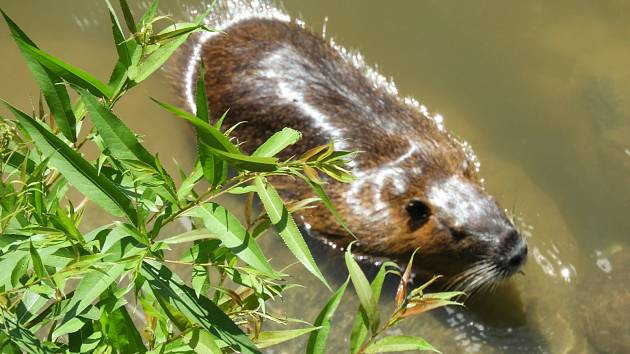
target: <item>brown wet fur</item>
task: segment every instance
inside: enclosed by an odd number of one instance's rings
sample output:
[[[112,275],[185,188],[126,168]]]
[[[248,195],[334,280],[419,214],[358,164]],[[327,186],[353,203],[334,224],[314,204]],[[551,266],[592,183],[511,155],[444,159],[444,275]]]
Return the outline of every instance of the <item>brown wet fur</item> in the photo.
[[[243,20],[225,29],[225,33],[214,36],[204,44],[202,55],[206,70],[205,78],[209,106],[215,118],[230,109],[223,127],[246,121],[233,132],[245,152],[251,152],[275,132],[289,126],[303,133],[301,141],[285,151],[283,157],[297,155],[313,147],[327,143],[331,137],[311,124],[311,120],[291,103],[279,102],[276,93],[260,79],[261,63],[278,49],[287,48],[290,54],[276,65],[279,72],[288,69],[287,80],[306,80],[304,99],[334,120],[349,150],[361,151],[356,158],[356,170],[361,171],[377,168],[403,154],[409,148],[409,141],[419,141],[430,148],[429,153],[417,154],[405,161],[404,168],[410,171],[415,167],[421,168],[422,173],[409,173],[404,176],[409,187],[402,194],[387,183],[381,192],[388,205],[390,217],[356,215],[344,194],[351,186],[329,180],[324,189],[359,240],[353,249],[359,253],[405,261],[416,248],[420,249],[414,267],[423,273],[455,275],[480,259],[493,257],[499,250],[490,248],[473,237],[456,240],[448,229],[433,216],[418,230],[410,230],[406,206],[412,198],[426,199],[427,187],[430,183],[456,175],[461,176],[482,190],[472,161],[468,161],[459,143],[446,132],[440,130],[433,120],[423,116],[419,110],[371,83],[361,70],[350,64],[320,36],[291,22],[265,19]],[[310,224],[313,233],[340,247],[345,247],[354,239],[344,231],[324,207],[304,211],[295,217],[297,221]],[[283,193],[287,198],[300,199],[313,195],[304,183],[289,181]],[[360,194],[359,204],[372,204],[373,186],[368,184]],[[344,89],[353,91],[353,101],[340,92]],[[179,55],[179,61],[187,61],[187,48]],[[326,79],[312,79],[312,75],[320,75]]]

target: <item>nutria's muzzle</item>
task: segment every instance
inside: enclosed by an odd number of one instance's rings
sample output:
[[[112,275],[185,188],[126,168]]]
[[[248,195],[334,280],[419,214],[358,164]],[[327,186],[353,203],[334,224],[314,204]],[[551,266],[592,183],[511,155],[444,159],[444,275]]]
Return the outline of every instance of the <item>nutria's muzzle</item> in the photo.
[[[519,270],[522,265],[524,265],[527,259],[527,252],[528,254],[527,244],[523,237],[519,234],[517,230],[512,230],[503,240],[500,246],[503,250],[497,254],[499,254],[496,261],[500,268],[505,272],[506,276],[512,275]]]

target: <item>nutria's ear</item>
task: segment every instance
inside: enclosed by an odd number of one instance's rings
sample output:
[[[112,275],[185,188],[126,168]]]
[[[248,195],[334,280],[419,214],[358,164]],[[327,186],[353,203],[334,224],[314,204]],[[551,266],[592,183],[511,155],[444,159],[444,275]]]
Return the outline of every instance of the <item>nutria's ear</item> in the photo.
[[[427,204],[418,199],[413,199],[406,205],[406,210],[409,216],[408,224],[410,231],[414,231],[418,229],[424,225],[428,221],[431,214],[431,211]]]

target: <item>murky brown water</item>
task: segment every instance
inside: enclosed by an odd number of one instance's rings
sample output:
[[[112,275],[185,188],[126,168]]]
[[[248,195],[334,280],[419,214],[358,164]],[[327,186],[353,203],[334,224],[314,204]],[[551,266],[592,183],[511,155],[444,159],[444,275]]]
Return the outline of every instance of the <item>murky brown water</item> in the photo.
[[[480,158],[488,189],[505,205],[515,210],[530,243],[530,260],[525,269],[525,276],[518,276],[491,295],[470,303],[466,310],[444,310],[414,320],[400,327],[402,333],[422,335],[445,353],[473,352],[480,353],[587,353],[608,348],[586,336],[586,323],[596,323],[611,339],[628,332],[628,319],[620,321],[619,313],[630,314],[629,304],[591,307],[588,302],[600,304],[628,290],[628,284],[616,280],[630,269],[627,257],[619,257],[629,246],[630,222],[630,3],[619,1],[549,1],[506,2],[497,0],[484,2],[319,0],[287,0],[284,5],[292,15],[301,15],[312,28],[321,29],[325,16],[329,18],[327,31],[343,45],[360,49],[370,63],[378,63],[383,74],[394,77],[402,94],[412,96],[446,117],[446,127],[471,143]],[[106,8],[101,1],[55,0],[20,1],[0,0],[0,4],[43,48],[105,79],[114,60]],[[169,100],[168,84],[157,76],[135,90],[118,105],[117,111],[165,161],[174,158],[186,168],[192,164],[193,140],[188,127],[157,108],[146,96]],[[39,92],[5,29],[0,29],[0,96],[28,111]],[[288,292],[282,302],[273,306],[274,311],[313,319],[329,295],[316,281],[296,268],[297,280],[311,290],[306,298],[304,291]],[[344,352],[357,301],[348,297],[338,310],[329,352]],[[327,251],[319,259],[328,277],[342,281],[342,259]],[[293,261],[286,249],[268,237],[267,252],[279,265]],[[163,8],[185,18],[180,2],[163,0]],[[272,350],[276,353],[300,352],[302,342]]]

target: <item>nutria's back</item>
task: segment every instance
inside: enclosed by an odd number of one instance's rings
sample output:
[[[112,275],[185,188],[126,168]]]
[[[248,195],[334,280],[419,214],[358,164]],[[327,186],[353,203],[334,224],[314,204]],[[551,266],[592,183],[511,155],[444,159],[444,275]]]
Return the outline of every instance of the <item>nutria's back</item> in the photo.
[[[523,239],[493,199],[483,191],[478,178],[478,163],[468,145],[454,138],[442,128],[441,117],[431,117],[425,108],[412,99],[399,97],[394,85],[364,64],[359,54],[348,52],[315,34],[267,3],[258,1],[223,1],[208,25],[222,29],[223,33],[199,35],[180,56],[179,81],[190,109],[194,109],[194,82],[198,57],[204,60],[209,107],[216,117],[229,109],[225,127],[245,121],[235,132],[245,151],[250,152],[275,132],[289,126],[303,133],[303,140],[286,152],[287,156],[298,154],[332,139],[338,149],[361,151],[352,167],[357,180],[348,185],[330,181],[324,188],[359,239],[357,249],[364,254],[405,260],[415,248],[420,248],[416,269],[420,271],[450,275],[452,281],[463,287],[474,288],[514,273],[525,260],[527,248]],[[322,208],[304,211],[298,219],[314,234],[342,247],[352,240]],[[294,186],[286,193],[298,198],[308,197],[307,186]]]

